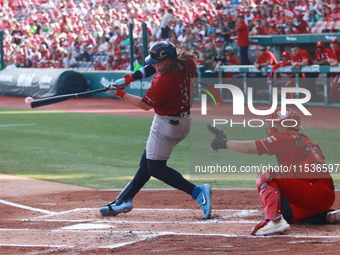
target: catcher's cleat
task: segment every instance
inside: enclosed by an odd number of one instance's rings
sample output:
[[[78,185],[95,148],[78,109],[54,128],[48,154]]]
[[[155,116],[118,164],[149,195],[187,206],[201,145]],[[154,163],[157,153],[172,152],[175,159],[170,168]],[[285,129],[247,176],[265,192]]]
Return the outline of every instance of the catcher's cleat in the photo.
[[[340,210],[335,210],[337,211],[332,211],[328,212],[326,216],[327,220],[328,223],[333,224],[340,223]]]
[[[200,194],[197,196],[196,201],[198,202],[204,213],[204,217],[205,219],[209,219],[211,215],[211,186],[207,184],[203,184],[205,185],[199,186],[199,187],[201,190]]]
[[[128,199],[124,201],[119,205],[116,204],[116,201],[114,201],[106,205],[101,206],[100,211],[100,213],[104,216],[115,216],[120,213],[125,213],[130,212],[133,208],[132,200],[130,199]]]
[[[251,233],[251,235],[260,236],[275,235],[279,234],[283,234],[289,231],[290,230],[290,226],[282,216],[281,215],[281,220],[277,222],[275,222],[271,220],[265,220],[260,223],[254,227]]]

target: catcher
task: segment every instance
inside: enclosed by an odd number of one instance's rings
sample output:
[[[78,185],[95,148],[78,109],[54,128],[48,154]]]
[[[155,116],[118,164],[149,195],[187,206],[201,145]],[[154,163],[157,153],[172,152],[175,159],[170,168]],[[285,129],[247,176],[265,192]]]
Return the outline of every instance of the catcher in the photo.
[[[272,124],[265,129],[269,137],[261,140],[243,141],[236,141],[228,140],[224,131],[220,128],[207,124],[207,129],[215,135],[215,138],[210,146],[216,151],[219,149],[230,149],[237,152],[249,154],[263,154],[276,155],[278,163],[281,168],[291,169],[287,172],[283,171],[263,171],[259,173],[256,180],[256,184],[264,210],[265,220],[256,225],[251,232],[251,235],[262,236],[277,234],[281,234],[290,230],[290,223],[302,223],[315,224],[340,223],[340,210],[335,211],[330,209],[335,199],[334,184],[324,160],[325,158],[319,146],[311,141],[308,136],[298,132],[304,130],[301,124],[301,119],[298,113],[293,110],[289,109],[284,113],[278,111],[265,118]],[[285,127],[281,124],[284,119]],[[318,169],[318,171],[312,171],[312,169]]]

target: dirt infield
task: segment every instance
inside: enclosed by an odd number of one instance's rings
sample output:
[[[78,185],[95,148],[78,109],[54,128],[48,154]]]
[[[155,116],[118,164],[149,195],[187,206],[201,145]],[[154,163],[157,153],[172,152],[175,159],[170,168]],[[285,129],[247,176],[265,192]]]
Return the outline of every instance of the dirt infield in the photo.
[[[202,211],[194,200],[180,191],[170,190],[165,191],[143,190],[134,198],[135,209],[129,213],[115,217],[102,217],[98,210],[100,206],[115,198],[119,191],[101,191],[80,187],[0,174],[0,205],[2,216],[0,223],[0,254],[166,254],[223,254],[227,253],[240,254],[261,254],[265,253],[296,254],[327,253],[336,254],[340,253],[340,225],[291,225],[291,232],[287,235],[272,237],[255,237],[248,235],[253,226],[262,220],[264,216],[258,195],[256,190],[213,190],[212,200],[213,208],[211,220],[204,220]],[[122,100],[115,100],[104,98],[90,98],[73,100],[39,108],[47,110],[65,110],[65,111],[152,117],[155,113],[142,111],[129,106]],[[335,129],[340,129],[340,118],[333,118],[340,115],[340,108],[308,107],[314,117],[304,117],[304,126]],[[30,109],[24,103],[24,98],[0,97],[0,107]],[[227,118],[231,116],[231,104],[227,104],[219,109]],[[340,192],[336,191],[337,197],[332,208],[340,208]],[[195,104],[191,111],[200,112],[199,105]],[[207,110],[216,109],[214,105],[209,105]],[[250,113],[246,111],[246,118],[251,118]],[[265,110],[269,106],[258,106]]]
[[[315,226],[311,225],[293,225],[289,235],[257,238],[248,235],[254,225],[263,219],[263,215],[258,195],[256,190],[213,190],[212,202],[213,206],[212,216],[211,220],[204,220],[202,212],[196,202],[182,192],[173,190],[161,191],[142,191],[135,196],[134,203],[135,209],[129,213],[115,217],[102,217],[98,210],[99,206],[115,198],[119,191],[100,191],[74,186],[5,175],[0,175],[0,188],[2,196],[0,203],[2,214],[2,219],[0,223],[0,254],[7,254],[129,254],[151,254],[155,253],[180,254],[199,254],[231,252],[237,254],[249,253],[254,254],[263,253],[264,249],[269,252],[280,251],[287,254],[292,253],[303,246],[303,253],[327,250],[335,253],[340,252],[340,228],[336,225]],[[337,199],[333,208],[340,208],[340,199]]]

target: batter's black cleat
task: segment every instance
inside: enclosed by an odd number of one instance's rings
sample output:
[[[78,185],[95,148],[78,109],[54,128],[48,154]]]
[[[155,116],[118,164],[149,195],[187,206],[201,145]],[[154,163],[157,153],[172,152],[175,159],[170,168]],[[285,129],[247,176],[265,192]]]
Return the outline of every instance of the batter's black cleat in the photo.
[[[120,213],[125,213],[130,212],[133,208],[132,200],[130,199],[128,199],[124,201],[119,205],[116,204],[116,201],[114,201],[106,205],[101,206],[100,211],[100,213],[104,216],[115,216]]]

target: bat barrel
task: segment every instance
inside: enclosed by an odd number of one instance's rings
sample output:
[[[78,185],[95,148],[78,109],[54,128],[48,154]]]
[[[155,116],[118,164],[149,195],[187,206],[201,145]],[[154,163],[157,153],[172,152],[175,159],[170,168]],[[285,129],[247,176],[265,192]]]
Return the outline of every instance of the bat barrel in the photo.
[[[100,89],[91,91],[76,93],[72,94],[62,95],[46,98],[35,100],[31,101],[31,108],[34,108],[43,106],[60,102],[67,100],[71,98],[77,98],[101,92],[104,92],[108,90],[108,88],[104,88]]]
[[[67,100],[73,97],[74,96],[66,95],[61,95],[63,96],[59,96],[48,98],[40,99],[31,101],[31,108],[34,108],[43,106],[60,102]]]

